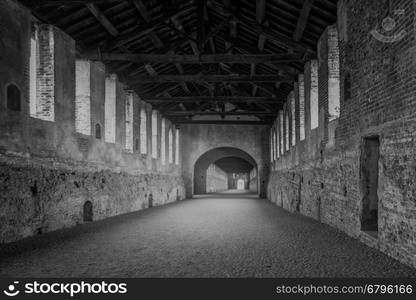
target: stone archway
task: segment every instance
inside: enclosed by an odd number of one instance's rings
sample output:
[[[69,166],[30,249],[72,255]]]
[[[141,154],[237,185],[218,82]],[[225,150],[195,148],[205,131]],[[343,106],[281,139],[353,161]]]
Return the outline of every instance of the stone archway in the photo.
[[[206,171],[209,166],[217,161],[221,160],[225,158],[238,158],[245,161],[258,171],[258,165],[254,158],[246,152],[240,149],[232,147],[219,147],[208,151],[201,155],[197,160],[194,165],[193,188],[193,194],[206,194]],[[259,182],[257,178],[256,187],[256,193]]]

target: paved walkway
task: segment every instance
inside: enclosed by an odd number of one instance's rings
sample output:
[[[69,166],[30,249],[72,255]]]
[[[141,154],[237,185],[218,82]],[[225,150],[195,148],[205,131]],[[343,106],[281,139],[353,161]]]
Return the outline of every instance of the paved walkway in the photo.
[[[69,277],[75,276],[106,277],[271,277],[308,277],[313,276],[334,277],[382,277],[387,276],[398,277],[409,276],[416,277],[416,270],[407,267],[390,258],[327,226],[310,219],[284,211],[266,200],[261,200],[252,195],[232,194],[228,193],[207,196],[175,203],[105,220],[42,236],[36,239],[37,248],[0,260],[0,276]],[[23,246],[31,245],[29,240]]]

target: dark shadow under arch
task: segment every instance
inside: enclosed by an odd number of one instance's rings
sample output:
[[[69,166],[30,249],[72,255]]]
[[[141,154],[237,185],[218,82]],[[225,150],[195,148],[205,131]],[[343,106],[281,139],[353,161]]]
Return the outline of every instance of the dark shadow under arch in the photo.
[[[9,84],[7,87],[7,107],[9,110],[16,111],[21,111],[21,96],[20,89],[14,84]]]
[[[95,126],[95,135],[96,139],[101,139],[102,135],[101,130],[101,126],[98,122]]]
[[[89,222],[93,221],[93,206],[91,201],[87,201],[84,203],[83,210],[83,218],[84,222]]]
[[[199,157],[194,166],[193,193],[196,194],[206,194],[206,173],[207,169],[211,164],[224,158],[239,158],[246,161],[250,164],[258,171],[258,167],[257,163],[251,155],[244,151],[240,149],[232,147],[220,147],[208,151]]]

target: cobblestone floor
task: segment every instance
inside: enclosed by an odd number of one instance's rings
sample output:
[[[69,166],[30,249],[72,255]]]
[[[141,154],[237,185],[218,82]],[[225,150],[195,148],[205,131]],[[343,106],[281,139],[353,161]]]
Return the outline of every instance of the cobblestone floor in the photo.
[[[23,251],[0,261],[0,276],[67,277],[83,276],[98,277],[361,277],[416,277],[416,270],[407,267],[379,252],[366,246],[338,231],[308,218],[286,212],[265,200],[261,200],[250,195],[228,194],[206,196],[154,208],[97,222],[50,234],[23,243],[21,247],[36,246],[31,250]]]

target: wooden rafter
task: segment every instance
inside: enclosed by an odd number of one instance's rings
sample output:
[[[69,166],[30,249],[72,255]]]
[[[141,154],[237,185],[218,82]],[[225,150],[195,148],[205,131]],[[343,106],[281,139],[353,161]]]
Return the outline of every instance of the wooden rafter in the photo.
[[[201,124],[220,125],[269,125],[271,121],[255,121],[227,120],[192,120],[182,119],[180,120],[175,120],[176,125],[177,124]]]
[[[197,56],[195,55],[157,54],[141,54],[119,53],[104,53],[91,52],[82,54],[83,57],[92,60],[115,61],[149,62],[168,63],[196,64],[213,63],[259,63],[276,62],[278,63],[303,62],[303,57],[295,54],[256,54],[252,55],[248,54],[247,55],[235,54],[231,55],[225,54],[215,54],[213,55],[209,54]]]
[[[142,0],[132,0],[133,3],[135,7],[147,24],[151,21],[151,17],[146,8]],[[153,30],[150,30],[147,34],[147,35],[152,42],[155,46],[155,47],[159,49],[163,47],[163,43],[157,35]]]
[[[256,2],[256,20],[259,24],[263,24],[263,23],[265,19],[265,14],[266,0],[259,0],[257,1]],[[262,34],[260,34],[259,37],[258,42],[258,46],[259,52],[263,52],[266,39],[266,37]],[[251,76],[254,76],[256,72],[256,63],[252,63],[250,72]],[[257,87],[253,87],[252,91],[252,95],[255,96],[257,92]]]
[[[283,103],[283,101],[278,98],[268,97],[258,97],[236,96],[218,96],[214,97],[208,96],[188,96],[186,97],[161,97],[143,98],[143,100],[151,103],[172,102],[181,102],[185,103],[194,102],[230,102],[234,103],[239,102],[245,102],[252,103],[250,102],[265,103]]]
[[[200,52],[197,44],[197,40],[195,38],[196,33],[189,35],[184,32],[183,26],[180,20],[175,16],[171,18],[172,22],[173,23],[175,28],[180,32],[182,32],[183,36],[187,37],[189,43],[195,55],[199,55]]]
[[[222,115],[224,114],[229,115],[235,115],[239,116],[248,115],[269,116],[275,116],[276,114],[272,112],[260,111],[229,111],[225,112],[211,111],[171,111],[167,113],[166,112],[166,116],[186,116],[205,115],[209,116]]]
[[[301,5],[287,0],[184,0],[169,1],[159,0],[150,2],[142,0],[17,0],[32,10],[35,17],[62,29],[77,41],[77,57],[104,61],[109,71],[117,73],[120,79],[129,89],[133,89],[146,101],[153,104],[155,108],[166,113],[179,111],[182,115],[170,116],[173,121],[195,122],[188,113],[203,112],[222,116],[245,113],[254,115],[262,122],[271,122],[276,111],[287,98],[299,73],[303,71],[304,60],[316,56],[315,46],[321,32],[336,20],[336,3],[331,0],[322,0],[317,6],[313,0],[300,1]]]
[[[148,23],[151,21],[151,17],[147,9],[142,0],[132,0],[133,3],[136,8],[144,20]],[[156,48],[160,49],[164,46],[163,43],[155,32],[153,30],[148,33],[149,38],[155,46]],[[175,62],[175,66],[180,74],[184,74],[183,69],[181,65]],[[190,93],[189,89],[186,83],[185,82],[181,82],[182,87],[186,93]],[[169,55],[174,53],[173,49],[172,51],[169,51]]]
[[[150,64],[146,64],[145,67],[148,72],[150,76],[139,76],[131,77],[130,81],[134,81],[146,83],[176,82],[232,82],[236,83],[243,82],[271,82],[273,83],[278,81],[281,82],[292,82],[296,79],[290,76],[282,77],[284,76],[268,75],[257,75],[253,76],[236,74],[222,75],[207,75],[199,73],[197,74],[175,75],[163,75],[155,73],[156,71],[152,68]],[[151,67],[152,72],[148,71]]]
[[[86,6],[89,10],[96,18],[109,33],[114,37],[118,36],[119,34],[119,32],[114,26],[108,19],[104,14],[95,4],[91,3],[89,4],[86,5]]]
[[[118,38],[111,40],[107,41],[106,46],[107,49],[112,49],[130,42],[135,40],[141,36],[148,33],[156,28],[156,27],[161,26],[166,22],[173,18],[182,13],[185,8],[192,4],[192,1],[187,1],[185,4],[171,11],[157,17],[151,20],[150,22],[132,27],[124,33],[120,34]]]
[[[304,0],[303,5],[296,27],[295,31],[293,35],[293,39],[296,41],[300,41],[303,35],[303,33],[306,27],[310,11],[313,5],[314,1],[315,0]]]
[[[315,49],[307,45],[295,40],[291,37],[289,37],[264,25],[259,23],[255,20],[249,19],[244,17],[234,8],[227,7],[217,2],[211,0],[208,3],[208,5],[217,10],[221,12],[223,15],[228,16],[232,15],[238,22],[243,23],[252,27],[254,31],[258,34],[262,34],[267,37],[268,40],[282,46],[294,49],[301,52],[317,53]]]

